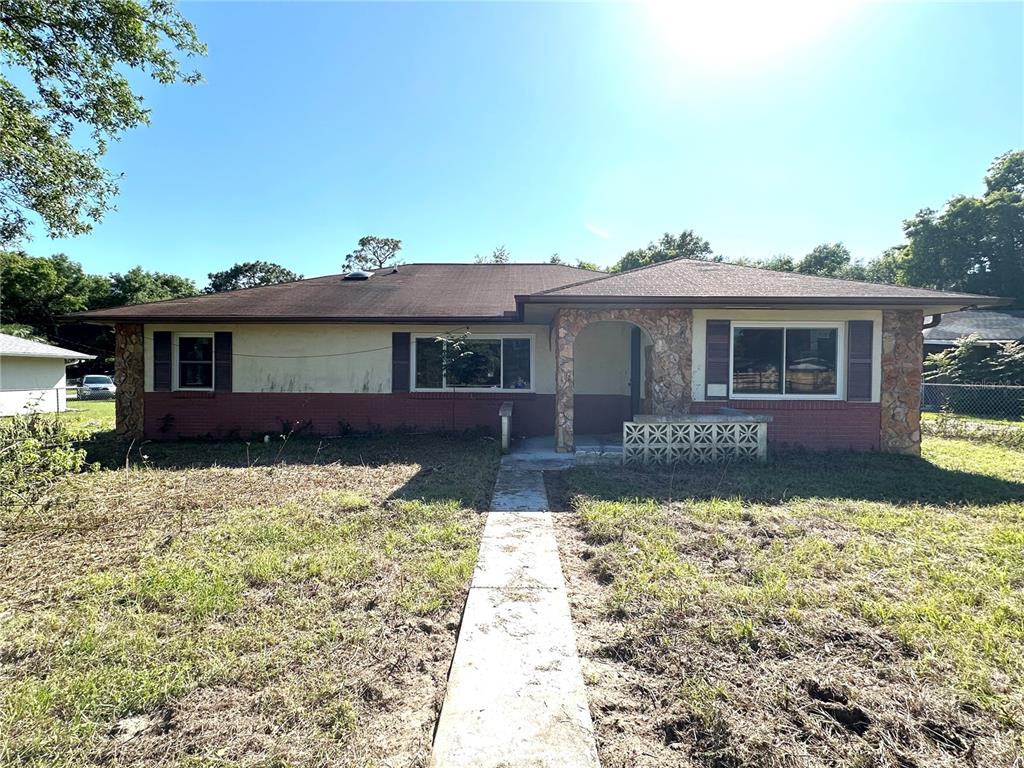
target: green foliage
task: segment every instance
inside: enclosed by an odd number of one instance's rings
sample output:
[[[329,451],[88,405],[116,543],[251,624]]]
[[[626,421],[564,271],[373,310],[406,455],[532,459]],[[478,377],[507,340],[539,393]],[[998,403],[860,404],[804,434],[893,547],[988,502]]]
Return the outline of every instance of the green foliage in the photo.
[[[31,326],[25,324],[15,323],[9,324],[0,324],[0,333],[19,338],[46,343],[47,339],[37,334]]]
[[[1018,151],[1010,151],[996,158],[987,172],[984,180],[987,192],[992,193],[1000,191],[1007,191],[1020,195],[1024,195],[1024,152]]]
[[[908,243],[901,256],[901,271],[907,285],[1011,297],[1024,307],[1024,200],[1021,181],[1024,176],[1024,150],[1006,154],[996,160],[986,177],[987,191],[983,197],[958,196],[952,199],[941,212],[925,208],[903,224]]]
[[[713,253],[710,243],[690,230],[686,230],[676,235],[666,232],[659,240],[648,244],[645,248],[627,252],[609,271],[619,272],[666,261],[677,258],[681,258],[722,262],[724,257]]]
[[[105,305],[109,300],[109,283],[102,277],[86,274],[80,265],[61,253],[45,258],[29,256],[21,251],[0,251],[0,285],[3,289],[0,304],[0,323],[30,326],[38,335],[55,339],[60,315]]]
[[[851,262],[851,253],[841,242],[818,245],[795,266],[795,271],[804,274],[832,277],[842,277],[848,273]]]
[[[927,371],[925,377],[930,380],[938,380],[955,383],[1024,384],[1024,343],[1010,342],[989,346],[981,345],[979,335],[973,334],[956,341],[953,346],[931,354],[926,358]]]
[[[587,261],[583,259],[578,259],[575,264],[576,268],[594,271],[603,271],[602,267],[594,262]],[[569,265],[558,253],[554,253],[548,260],[548,264]]]
[[[478,254],[474,257],[474,262],[478,264],[492,263],[495,264],[506,264],[510,262],[510,253],[503,244],[494,249],[489,257],[483,257]],[[562,263],[560,260],[558,261],[553,261],[550,263]]]
[[[77,0],[73,2],[48,2],[44,0],[5,0],[0,13],[0,57],[5,75],[0,80],[0,244],[11,244],[27,237],[30,212],[40,216],[52,237],[82,234],[109,209],[118,188],[115,177],[99,165],[109,142],[150,119],[141,95],[133,92],[127,76],[131,72],[145,73],[161,84],[198,82],[199,74],[182,70],[178,55],[189,57],[206,52],[193,27],[177,10],[171,0]]]
[[[366,270],[371,271],[381,269],[394,259],[402,247],[401,240],[392,238],[385,238],[374,236],[363,236],[358,242],[358,248],[346,256],[344,267],[347,271],[356,270]]]
[[[142,267],[137,266],[124,273],[115,273],[110,276],[110,292],[107,306],[119,306],[193,296],[198,294],[195,283],[190,279],[167,273],[145,271]]]
[[[256,261],[235,264],[229,269],[208,274],[209,284],[205,292],[213,293],[290,282],[302,279],[302,275],[296,273],[280,265],[264,261]]]
[[[26,513],[38,511],[54,503],[53,499],[47,498],[49,490],[64,476],[82,471],[86,466],[86,451],[77,445],[81,432],[55,415],[37,413],[0,419],[0,511],[0,521],[7,525],[22,518]]]

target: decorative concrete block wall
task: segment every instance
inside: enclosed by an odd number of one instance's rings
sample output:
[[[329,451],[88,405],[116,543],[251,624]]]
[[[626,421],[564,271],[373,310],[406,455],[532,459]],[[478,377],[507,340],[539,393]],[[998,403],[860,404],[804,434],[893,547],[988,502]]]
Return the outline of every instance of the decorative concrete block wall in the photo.
[[[144,430],[144,382],[145,378],[143,324],[116,324],[115,329],[115,369],[114,380],[116,387],[115,404],[116,434],[132,438],[142,438]]]
[[[881,424],[880,447],[883,452],[920,455],[921,431],[920,426],[921,390],[923,355],[923,313],[918,310],[904,311],[887,311],[883,312],[881,363]]]
[[[653,349],[647,380],[650,391],[650,409],[654,415],[668,416],[688,413],[691,396],[690,376],[692,361],[692,311],[687,309],[643,309],[623,308],[601,309],[563,309],[558,310],[555,318],[556,340],[556,376],[555,427],[556,449],[565,452],[574,450],[574,369],[575,341],[579,333],[590,324],[598,322],[627,322],[642,328],[651,337]]]

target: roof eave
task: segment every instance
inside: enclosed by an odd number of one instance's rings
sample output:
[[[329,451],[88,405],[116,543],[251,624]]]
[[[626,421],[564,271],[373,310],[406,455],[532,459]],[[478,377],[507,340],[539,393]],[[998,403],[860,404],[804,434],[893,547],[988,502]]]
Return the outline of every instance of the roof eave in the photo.
[[[450,323],[501,323],[518,321],[518,312],[510,311],[500,315],[431,316],[423,315],[383,316],[295,316],[291,315],[253,316],[210,315],[197,316],[181,315],[157,316],[118,316],[114,315],[94,316],[84,312],[58,317],[62,322],[81,322],[97,325],[113,325],[121,323],[182,323],[201,324],[220,323],[259,324],[276,323],[329,324],[338,323],[365,324],[405,324],[420,323],[427,324]]]
[[[966,308],[1004,306],[1012,303],[1014,299],[968,295],[938,295],[934,297],[775,297],[759,296],[737,297],[675,296],[577,296],[530,294],[516,296],[517,305],[530,303],[545,304],[620,304],[624,303],[655,304],[682,304],[690,306],[702,306],[749,308],[786,308],[795,306],[812,308],[885,307],[917,307],[924,308],[951,307]],[[948,308],[941,311],[953,311]]]

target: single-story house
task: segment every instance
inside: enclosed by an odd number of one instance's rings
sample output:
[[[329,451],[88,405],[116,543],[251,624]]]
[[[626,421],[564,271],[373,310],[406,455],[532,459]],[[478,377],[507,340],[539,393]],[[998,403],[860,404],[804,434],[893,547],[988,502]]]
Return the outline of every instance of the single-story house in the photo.
[[[31,412],[47,412],[62,411],[66,409],[66,365],[72,362],[93,359],[93,356],[35,341],[0,333],[0,417]]]
[[[971,336],[977,336],[979,346],[991,347],[1009,342],[1024,342],[1024,310],[967,310],[942,316],[940,323],[924,329],[923,338],[925,355],[954,346],[959,339]]]
[[[918,452],[923,317],[1006,302],[992,297],[825,278],[719,263],[678,259],[622,273],[609,274],[550,264],[412,264],[366,273],[317,277],[283,284],[75,314],[68,318],[116,327],[117,430],[155,440],[180,436],[242,436],[300,428],[327,435],[372,428],[498,428],[498,411],[503,401],[513,402],[512,432],[524,436],[553,435],[558,450],[573,450],[576,434],[616,432],[634,414],[717,413],[723,406],[771,416],[769,442],[814,448]]]

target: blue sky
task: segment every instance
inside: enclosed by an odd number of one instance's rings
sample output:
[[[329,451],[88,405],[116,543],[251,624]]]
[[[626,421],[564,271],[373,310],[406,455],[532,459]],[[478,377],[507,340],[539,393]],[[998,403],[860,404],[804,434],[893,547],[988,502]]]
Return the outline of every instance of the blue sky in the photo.
[[[955,193],[980,193],[984,171],[997,154],[1024,146],[1024,6],[1019,3],[906,3],[829,7],[817,2],[771,14],[739,6],[681,12],[678,5],[532,4],[183,3],[211,52],[198,63],[207,80],[197,87],[142,85],[153,120],[111,148],[106,165],[124,174],[118,206],[90,235],[52,242],[39,230],[27,250],[37,254],[64,251],[94,272],[122,271],[135,265],[187,275],[204,284],[207,272],[251,259],[274,260],[308,276],[339,271],[344,256],[364,233],[399,237],[405,261],[466,261],[503,243],[516,261],[545,261],[553,252],[606,265],[664,232],[693,228],[726,257],[801,256],[819,242],[841,240],[862,260],[901,240],[901,221],[924,206],[939,207]]]

